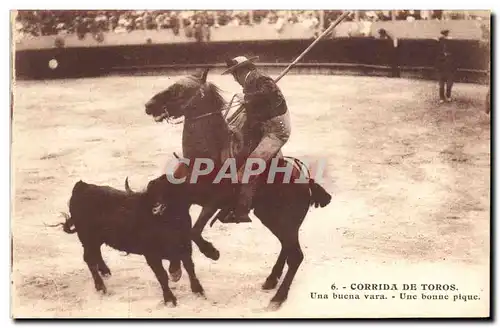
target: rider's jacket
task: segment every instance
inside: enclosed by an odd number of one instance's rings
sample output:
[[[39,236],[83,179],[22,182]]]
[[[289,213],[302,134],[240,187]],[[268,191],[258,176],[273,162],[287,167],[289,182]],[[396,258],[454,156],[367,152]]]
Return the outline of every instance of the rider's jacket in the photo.
[[[243,89],[246,110],[248,118],[254,122],[264,122],[272,118],[286,113],[287,109],[287,104],[281,91],[272,78],[256,70],[252,70],[247,75],[244,82]]]

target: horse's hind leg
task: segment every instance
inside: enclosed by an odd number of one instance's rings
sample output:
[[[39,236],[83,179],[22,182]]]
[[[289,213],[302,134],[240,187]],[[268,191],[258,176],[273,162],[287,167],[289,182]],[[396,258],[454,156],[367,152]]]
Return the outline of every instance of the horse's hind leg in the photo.
[[[284,250],[282,245],[282,247],[276,262],[272,269],[271,273],[270,273],[262,287],[262,289],[267,290],[274,289],[277,285],[279,278],[281,277],[286,259],[286,255]]]
[[[283,247],[286,254],[286,261],[288,265],[288,269],[286,273],[282,283],[274,296],[271,300],[270,308],[274,309],[277,308],[287,299],[290,287],[293,280],[299,267],[303,260],[304,256],[299,243],[298,238],[298,228],[296,234],[291,239],[287,239],[283,240]]]
[[[300,225],[305,215],[301,216],[296,213],[291,214],[281,213],[274,216],[270,216],[271,213],[266,213],[266,217],[258,215],[264,225],[280,240],[282,248],[278,257],[277,261],[263,286],[264,289],[270,289],[276,286],[284,268],[285,260],[288,265],[288,269],[283,280],[276,293],[272,299],[268,309],[273,310],[278,309],[287,298],[290,287],[298,269],[304,257],[298,239]]]
[[[288,269],[281,285],[269,304],[269,309],[276,309],[280,307],[287,298],[290,287],[297,271],[304,258],[298,239],[295,241],[291,242],[285,246],[285,251],[287,255],[286,261],[288,265]]]

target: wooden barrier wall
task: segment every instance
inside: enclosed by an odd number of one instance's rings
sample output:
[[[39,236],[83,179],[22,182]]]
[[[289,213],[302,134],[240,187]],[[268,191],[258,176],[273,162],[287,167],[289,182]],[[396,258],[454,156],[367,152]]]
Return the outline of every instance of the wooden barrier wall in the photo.
[[[106,75],[117,71],[121,72],[162,69],[183,69],[195,66],[199,67],[223,65],[227,58],[239,55],[258,55],[263,66],[284,65],[291,62],[310,44],[312,40],[267,40],[263,41],[246,41],[164,44],[151,44],[116,46],[55,48],[36,50],[15,51],[15,73],[18,78],[40,79]],[[301,67],[320,68],[348,67],[362,71],[378,69],[389,72],[396,70],[431,71],[435,64],[437,41],[425,39],[408,39],[400,40],[398,47],[394,49],[392,41],[361,37],[363,38],[337,38],[320,41],[301,61]],[[476,40],[452,40],[458,67],[465,77],[483,75],[489,70],[489,49]],[[57,67],[49,67],[49,61],[57,62]]]

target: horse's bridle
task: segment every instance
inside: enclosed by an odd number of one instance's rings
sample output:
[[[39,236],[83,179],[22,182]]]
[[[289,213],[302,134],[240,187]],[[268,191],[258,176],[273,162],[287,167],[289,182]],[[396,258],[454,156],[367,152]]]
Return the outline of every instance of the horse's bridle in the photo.
[[[199,94],[201,94],[200,100],[201,99],[205,96],[204,95],[203,85],[201,85],[197,92],[180,108],[183,113],[184,111],[184,118],[185,116],[186,110],[191,106],[194,101]],[[162,109],[166,117],[166,121],[170,124],[174,124],[175,125],[183,123],[184,122],[183,118],[177,121],[173,121],[176,119],[172,119],[167,109],[167,105],[163,105]],[[189,118],[190,120],[194,120],[199,118],[217,113],[218,112],[212,112],[214,113],[209,113],[193,118]]]
[[[220,113],[227,109],[226,116],[232,106],[233,101],[236,96],[235,94],[231,100],[227,107],[221,111],[210,112],[195,117],[185,118],[188,120],[192,121],[200,119],[209,116]],[[181,109],[186,114],[186,111],[192,104],[198,95],[201,94],[200,99],[203,99],[204,95],[203,84],[195,94],[189,99],[187,103],[182,106]],[[174,121],[168,111],[165,104],[162,108],[165,115],[167,123],[171,124],[176,125],[183,123],[184,119],[181,119],[177,121]],[[185,114],[183,116],[186,117]]]

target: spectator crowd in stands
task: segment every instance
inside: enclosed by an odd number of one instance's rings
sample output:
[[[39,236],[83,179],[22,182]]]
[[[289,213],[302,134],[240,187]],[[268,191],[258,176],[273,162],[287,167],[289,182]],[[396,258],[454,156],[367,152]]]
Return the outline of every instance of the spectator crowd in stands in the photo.
[[[85,11],[63,10],[56,10],[50,11],[41,10],[37,11],[19,11],[16,20],[19,32],[35,36],[66,34],[74,34],[83,35],[86,33],[92,33],[113,31],[119,33],[130,32],[134,30],[141,30],[162,29],[171,28],[175,33],[179,33],[179,13],[174,11],[123,11],[117,10],[109,11]]]
[[[179,35],[181,27],[185,29],[186,35],[199,39],[209,40],[209,27],[248,25],[259,24],[273,24],[278,32],[282,30],[286,24],[301,24],[305,29],[320,30],[325,28],[340,15],[343,11],[324,11],[323,26],[320,26],[320,11],[293,10],[283,11],[262,10],[248,11],[177,11],[159,10],[145,11],[105,10],[84,11],[66,10],[23,10],[18,12],[16,19],[16,29],[20,34],[34,36],[69,34],[77,34],[79,38],[84,38],[88,32],[97,37],[104,32],[126,33],[136,30],[158,30],[171,29],[175,35]],[[444,12],[440,10],[413,10],[383,11],[367,10],[357,12],[356,16],[348,19],[366,23],[367,27],[373,21],[398,20],[412,21],[422,19],[461,19],[463,15],[458,12]]]

